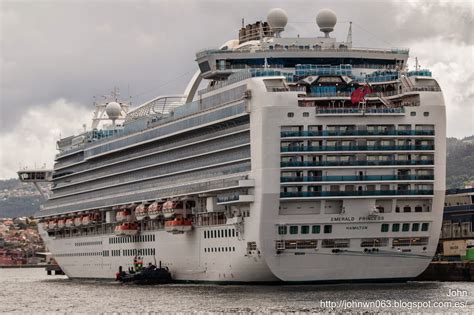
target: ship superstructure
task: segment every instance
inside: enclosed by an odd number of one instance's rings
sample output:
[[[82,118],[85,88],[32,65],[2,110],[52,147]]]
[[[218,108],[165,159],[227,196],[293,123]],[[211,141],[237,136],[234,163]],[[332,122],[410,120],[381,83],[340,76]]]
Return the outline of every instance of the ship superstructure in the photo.
[[[288,19],[283,9],[273,9],[265,22],[258,22],[241,28],[238,39],[227,42],[218,49],[198,51],[196,58],[199,69],[183,95],[160,96],[131,111],[116,99],[106,103],[101,109],[115,122],[104,130],[95,129],[80,135],[59,140],[50,196],[37,216],[43,223],[40,229],[46,244],[67,275],[73,278],[113,278],[119,266],[130,267],[135,256],[143,256],[145,262],[161,261],[177,280],[238,282],[391,280],[413,278],[424,270],[436,250],[442,218],[445,184],[445,108],[441,90],[428,70],[407,71],[408,50],[355,48],[351,41],[339,42],[329,36],[337,21],[336,15],[326,8],[318,13],[317,22],[324,36],[313,38],[287,38],[282,35]],[[207,88],[197,91],[202,80],[208,80]]]

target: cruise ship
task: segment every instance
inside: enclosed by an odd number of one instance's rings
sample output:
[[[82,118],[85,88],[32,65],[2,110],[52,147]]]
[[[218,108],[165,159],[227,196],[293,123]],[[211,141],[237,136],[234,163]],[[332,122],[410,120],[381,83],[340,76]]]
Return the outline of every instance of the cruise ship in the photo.
[[[331,9],[321,9],[316,16],[316,23],[322,33],[310,38],[284,36],[288,18],[283,9],[270,10],[266,20],[242,26],[236,38],[213,49],[205,49],[196,53],[197,71],[182,95],[159,96],[133,109],[116,94],[97,104],[91,130],[58,140],[54,168],[50,171],[19,171],[19,177],[26,182],[48,181],[51,189],[38,214],[40,235],[67,277],[113,279],[120,266],[130,269],[136,256],[142,257],[144,264],[161,262],[178,282],[272,283],[404,281],[415,277],[424,271],[435,253],[441,228],[445,190],[445,106],[441,89],[429,70],[417,68],[408,70],[408,49],[359,48],[352,45],[352,23],[348,25],[347,41],[339,41],[331,36],[338,19]]]

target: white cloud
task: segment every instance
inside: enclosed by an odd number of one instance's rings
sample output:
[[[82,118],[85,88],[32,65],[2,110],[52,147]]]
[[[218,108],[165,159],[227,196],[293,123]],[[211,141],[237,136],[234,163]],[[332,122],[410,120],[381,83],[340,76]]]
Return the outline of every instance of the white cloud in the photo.
[[[66,136],[79,133],[81,131],[83,122],[89,124],[92,112],[83,106],[69,102],[64,99],[59,99],[54,102],[46,105],[40,105],[30,108],[15,125],[15,128],[6,132],[0,134],[0,178],[10,178],[16,176],[16,172],[20,167],[39,167],[46,163],[47,168],[51,168],[56,152],[56,143],[60,135]]]
[[[472,52],[474,51],[474,45],[470,45],[460,42],[450,41],[440,38],[431,39],[414,42],[410,44],[411,49],[410,53],[412,57],[418,57],[421,67],[431,70],[434,78],[436,78],[443,91],[446,106],[447,120],[447,136],[460,138],[465,136],[474,134],[474,86],[472,83],[474,79],[473,62]],[[411,66],[414,66],[414,58],[410,60]]]

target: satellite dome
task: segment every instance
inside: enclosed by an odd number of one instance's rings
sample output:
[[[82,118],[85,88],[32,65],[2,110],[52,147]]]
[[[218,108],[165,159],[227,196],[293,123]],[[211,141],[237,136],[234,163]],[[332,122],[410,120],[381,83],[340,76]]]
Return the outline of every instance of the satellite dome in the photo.
[[[115,102],[111,102],[106,105],[106,113],[111,120],[115,120],[120,117],[121,113],[121,106],[119,103]]]
[[[267,16],[267,21],[272,29],[277,35],[282,31],[283,31],[288,22],[288,18],[286,13],[283,9],[279,8],[275,8],[271,10],[270,11]]]
[[[329,33],[333,31],[335,26],[337,22],[337,17],[334,11],[333,11],[329,9],[323,9],[318,12],[318,13],[316,17],[316,22],[318,25],[321,31],[324,32],[326,37],[329,37]]]

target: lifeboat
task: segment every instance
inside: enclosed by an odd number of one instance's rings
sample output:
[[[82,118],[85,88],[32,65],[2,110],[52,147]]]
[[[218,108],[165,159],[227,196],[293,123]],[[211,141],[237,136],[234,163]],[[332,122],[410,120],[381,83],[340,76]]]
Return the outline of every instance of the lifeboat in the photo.
[[[82,218],[82,225],[88,225],[92,223],[91,216],[89,215],[84,215]]]
[[[82,223],[82,216],[78,216],[74,218],[74,226],[80,226]]]
[[[165,218],[171,218],[175,213],[176,215],[177,210],[181,210],[181,214],[182,213],[183,205],[183,203],[178,201],[173,201],[169,200],[163,204],[163,214]]]
[[[50,220],[48,223],[48,229],[55,229],[57,226],[57,220]]]
[[[127,222],[131,220],[131,211],[128,209],[121,209],[123,210],[119,210],[116,215],[116,221],[119,222]]]
[[[143,204],[140,204],[140,205],[136,207],[135,212],[135,216],[137,220],[141,220],[145,219],[148,215],[147,207]]]
[[[124,224],[117,225],[115,228],[115,235],[136,235],[138,232],[138,225],[135,223],[122,223]]]
[[[154,219],[162,215],[163,214],[162,210],[162,206],[157,202],[153,202],[153,203],[149,205],[147,209],[147,213],[150,218],[150,219]]]
[[[60,228],[64,228],[65,226],[65,219],[59,219],[57,222],[57,227]]]
[[[172,220],[166,221],[165,224],[165,231],[166,231],[173,234],[178,234],[187,232],[191,230],[192,228],[192,221],[184,218],[179,217]]]
[[[74,223],[73,219],[71,218],[67,218],[65,221],[65,227],[72,227]]]

